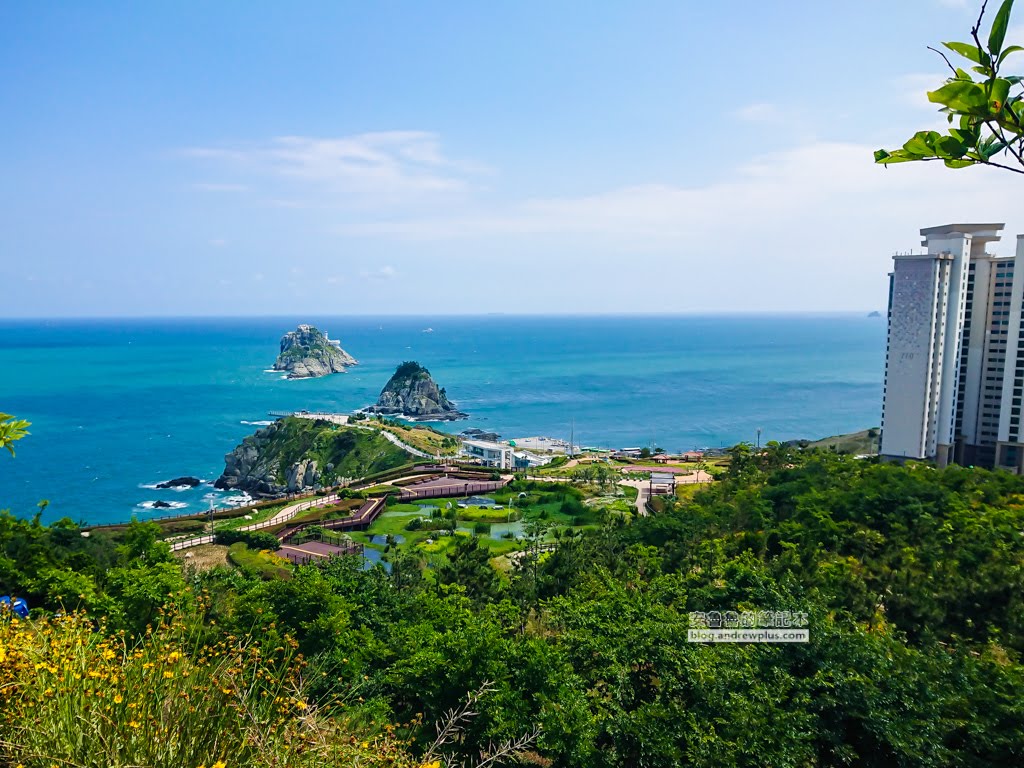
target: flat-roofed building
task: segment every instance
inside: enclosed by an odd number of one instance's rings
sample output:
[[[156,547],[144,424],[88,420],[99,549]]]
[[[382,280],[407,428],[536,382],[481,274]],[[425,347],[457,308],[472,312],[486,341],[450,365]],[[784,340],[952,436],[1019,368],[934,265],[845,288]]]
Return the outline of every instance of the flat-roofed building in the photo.
[[[1020,442],[1021,393],[1024,388],[1024,351],[1021,347],[1024,277],[1015,277],[1017,258],[1024,258],[1024,238],[1018,236],[1016,257],[1001,257],[988,253],[989,245],[999,241],[1003,224],[954,224],[922,229],[924,253],[896,253],[890,279],[887,345],[880,454],[892,458],[930,459],[943,466],[950,462],[1006,467],[1019,472],[1024,465],[1024,447]]]
[[[486,465],[501,469],[511,469],[514,465],[514,449],[506,444],[480,440],[463,440],[462,447],[463,453],[472,458],[476,458]]]

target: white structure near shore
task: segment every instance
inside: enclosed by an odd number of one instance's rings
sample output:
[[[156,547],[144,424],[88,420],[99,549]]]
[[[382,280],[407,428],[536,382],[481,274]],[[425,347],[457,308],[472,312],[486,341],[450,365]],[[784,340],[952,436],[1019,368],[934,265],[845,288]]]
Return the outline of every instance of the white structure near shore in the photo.
[[[887,346],[880,454],[887,457],[929,459],[943,466],[951,462],[1003,467],[1018,472],[1024,469],[1024,445],[1020,440],[1021,402],[1024,379],[1024,334],[1021,327],[1024,275],[1015,276],[1016,261],[1024,258],[1024,236],[1018,236],[1016,257],[998,257],[987,252],[988,245],[1000,241],[1003,224],[953,224],[920,230],[926,252],[896,254],[890,279]]]
[[[518,450],[514,442],[505,442],[501,443],[489,441],[467,439],[462,441],[462,453],[468,457],[477,459],[487,466],[503,469],[522,469],[538,466],[549,463],[550,458],[536,455],[526,451]]]

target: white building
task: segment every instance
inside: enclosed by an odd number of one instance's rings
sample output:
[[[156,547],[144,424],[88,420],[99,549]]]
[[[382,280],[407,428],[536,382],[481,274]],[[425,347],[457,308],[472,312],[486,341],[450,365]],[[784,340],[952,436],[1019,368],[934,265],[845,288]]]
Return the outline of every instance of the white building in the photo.
[[[954,224],[921,230],[926,253],[896,254],[890,280],[887,351],[880,454],[894,458],[921,458],[934,460],[942,467],[951,461],[989,466],[997,465],[1019,471],[1024,467],[1024,446],[1020,442],[1021,391],[1024,386],[1024,348],[1017,352],[1023,338],[1021,328],[1024,275],[1015,280],[1015,261],[1024,258],[1024,236],[1018,237],[1016,257],[997,257],[987,253],[987,244],[999,241],[1003,224]]]
[[[467,439],[462,441],[462,452],[469,457],[478,459],[486,465],[501,469],[525,469],[544,465],[551,462],[550,457],[537,455],[527,451],[517,450],[515,442],[501,443],[489,441]]]
[[[478,440],[462,440],[462,450],[467,456],[481,460],[485,465],[501,469],[511,469],[514,465],[514,449],[507,444]]]

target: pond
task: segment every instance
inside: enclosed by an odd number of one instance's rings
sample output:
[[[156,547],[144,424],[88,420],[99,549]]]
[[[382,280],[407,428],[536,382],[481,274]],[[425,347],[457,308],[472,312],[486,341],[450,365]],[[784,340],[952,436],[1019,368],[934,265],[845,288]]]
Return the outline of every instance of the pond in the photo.
[[[503,540],[505,532],[510,532],[516,538],[522,538],[524,531],[524,523],[520,521],[508,523],[496,523],[490,524],[490,538],[497,540]],[[474,535],[474,529],[470,527],[459,526],[457,531],[472,535]]]
[[[369,537],[370,542],[380,545],[387,545],[387,535],[383,534],[376,534]],[[395,534],[393,535],[395,543],[402,543],[405,541],[405,537],[400,534]]]
[[[391,563],[382,560],[383,553],[370,547],[364,547],[363,552],[364,561],[363,570],[369,570],[375,565],[379,564],[389,573],[391,570]]]
[[[503,534],[510,532],[514,537],[518,538],[523,536],[524,528],[524,522],[522,521],[507,523],[497,523],[491,525],[491,538],[500,540],[504,538]]]

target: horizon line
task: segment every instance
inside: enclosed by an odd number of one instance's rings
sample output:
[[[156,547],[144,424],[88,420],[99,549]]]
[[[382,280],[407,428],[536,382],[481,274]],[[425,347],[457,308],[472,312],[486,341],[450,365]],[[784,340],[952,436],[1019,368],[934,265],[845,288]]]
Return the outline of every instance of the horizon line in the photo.
[[[43,321],[187,320],[222,320],[293,319],[305,316],[327,318],[513,318],[602,318],[625,317],[695,317],[778,316],[868,316],[877,311],[883,318],[886,312],[875,309],[849,310],[828,310],[818,309],[796,310],[730,310],[665,311],[567,312],[501,312],[431,313],[356,313],[334,314],[311,311],[307,313],[258,314],[130,315],[32,315],[0,317],[0,322]]]

